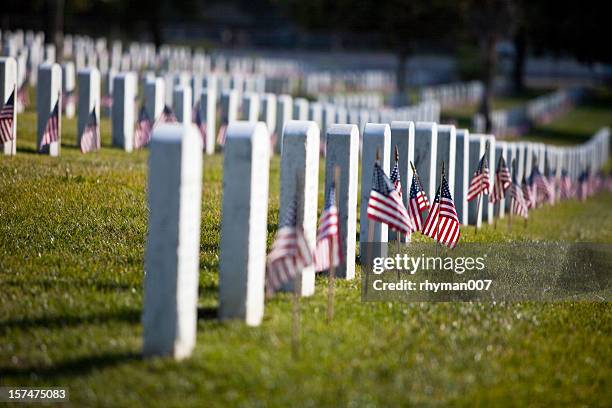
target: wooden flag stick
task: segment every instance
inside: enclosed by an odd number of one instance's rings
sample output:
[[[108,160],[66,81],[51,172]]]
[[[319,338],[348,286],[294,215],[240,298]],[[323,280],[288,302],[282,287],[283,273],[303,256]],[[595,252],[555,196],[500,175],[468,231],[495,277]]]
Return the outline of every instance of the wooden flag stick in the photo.
[[[477,200],[476,217],[475,230],[475,234],[477,234],[478,230],[478,218],[480,210],[480,204],[482,193],[482,192],[478,194]]]

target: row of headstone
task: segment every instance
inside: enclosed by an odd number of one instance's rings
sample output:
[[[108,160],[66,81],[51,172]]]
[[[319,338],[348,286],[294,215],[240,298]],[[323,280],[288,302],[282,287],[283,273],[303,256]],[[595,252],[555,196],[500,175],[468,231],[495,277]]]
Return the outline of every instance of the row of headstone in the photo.
[[[447,108],[457,106],[464,104],[472,104],[478,102],[483,95],[484,89],[482,82],[478,81],[472,81],[468,82],[463,82],[446,84],[422,88],[420,92],[420,101],[429,101],[434,100],[439,102],[442,108]]]
[[[384,105],[384,97],[382,93],[374,92],[350,92],[352,93],[322,94],[318,94],[318,101],[322,103],[328,103],[349,108],[360,108],[373,109],[382,108]]]
[[[585,88],[581,87],[572,87],[564,89],[560,89],[550,93],[538,97],[523,105],[516,106],[505,110],[496,110],[491,113],[492,132],[499,136],[516,136],[524,134],[535,124],[540,123],[547,123],[563,114],[580,102],[583,98],[586,92]],[[472,119],[472,127],[479,132],[484,132],[485,126],[485,121],[484,116],[480,113],[476,113]]]
[[[440,168],[443,162],[461,223],[478,224],[492,221],[494,207],[484,198],[478,212],[473,201],[467,205],[465,198],[469,180],[489,144],[489,164],[502,155],[507,162],[518,162],[517,171],[527,174],[534,165],[544,160],[557,166],[571,166],[572,155],[590,160],[595,166],[602,166],[608,159],[610,131],[604,128],[584,145],[565,149],[534,143],[515,143],[496,141],[493,135],[471,134],[466,130],[430,122],[396,121],[389,124],[366,123],[363,138],[363,150],[359,158],[359,132],[356,125],[333,124],[326,130],[325,197],[329,195],[335,167],[339,166],[341,174],[340,185],[336,187],[343,262],[336,272],[340,279],[354,279],[355,262],[359,160],[361,164],[360,254],[364,254],[366,242],[389,242],[387,226],[367,221],[366,209],[372,181],[371,170],[377,156],[385,172],[389,171],[393,146],[398,146],[404,201],[408,199],[407,189],[412,176],[411,161],[420,173],[422,182],[432,201]],[[149,229],[145,262],[145,290],[143,318],[144,355],[168,355],[178,358],[189,356],[195,344],[197,317],[197,293],[202,165],[201,142],[193,125],[185,123],[159,126],[154,130],[149,161]],[[225,148],[220,250],[219,295],[219,318],[224,319],[239,319],[252,326],[260,325],[264,313],[269,172],[269,132],[264,122],[235,121],[228,126]],[[296,220],[310,246],[315,244],[318,210],[320,128],[312,120],[288,121],[283,130],[283,146],[281,160],[279,220],[285,219],[290,211],[295,210]],[[289,291],[297,289],[301,296],[311,296],[315,290],[315,271],[309,267],[283,289]],[[507,200],[497,204],[498,215],[503,214],[507,208]],[[491,164],[491,178],[496,165]]]

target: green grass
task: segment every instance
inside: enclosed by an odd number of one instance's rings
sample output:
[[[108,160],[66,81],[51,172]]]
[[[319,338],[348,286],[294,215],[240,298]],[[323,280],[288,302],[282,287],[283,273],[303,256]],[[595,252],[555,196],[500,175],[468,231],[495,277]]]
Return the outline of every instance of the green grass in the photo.
[[[200,260],[198,342],[193,357],[181,363],[163,359],[144,360],[140,358],[143,260],[147,227],[145,184],[147,151],[128,154],[109,147],[108,121],[103,119],[104,147],[98,154],[81,155],[75,146],[75,120],[64,120],[61,158],[33,155],[35,116],[28,113],[19,116],[19,156],[0,160],[0,385],[42,386],[49,385],[70,387],[71,405],[80,406],[368,406],[445,405],[464,406],[608,406],[612,397],[612,308],[609,303],[578,302],[493,304],[487,303],[360,303],[359,280],[336,283],[336,316],[332,325],[325,324],[325,280],[318,279],[316,296],[302,300],[303,316],[301,358],[293,362],[290,350],[291,302],[286,294],[267,301],[264,322],[256,329],[237,322],[222,323],[216,320],[222,173],[222,156],[205,157]],[[463,238],[466,242],[550,239],[612,243],[612,194],[601,194],[583,205],[573,201],[532,212],[527,229],[518,224],[508,233],[504,222],[476,233],[464,227]],[[279,160],[272,159],[268,243],[276,230],[279,187]]]

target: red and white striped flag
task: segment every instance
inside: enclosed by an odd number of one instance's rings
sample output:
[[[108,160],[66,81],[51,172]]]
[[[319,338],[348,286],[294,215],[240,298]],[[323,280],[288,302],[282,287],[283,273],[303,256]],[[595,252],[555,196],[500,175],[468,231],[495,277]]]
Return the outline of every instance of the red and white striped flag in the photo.
[[[104,108],[110,108],[112,107],[113,99],[112,95],[104,95],[101,99],[101,106]]]
[[[14,121],[15,107],[15,89],[13,91],[3,106],[0,111],[0,144],[8,143],[14,139],[13,125]]]
[[[409,216],[415,227],[415,231],[422,231],[423,227],[422,214],[429,206],[428,198],[421,184],[416,168],[413,165],[413,174],[408,201],[408,210]]]
[[[85,127],[81,136],[80,147],[82,153],[86,153],[95,151],[99,150],[100,146],[100,140],[98,132],[97,119],[95,110],[95,106],[91,112],[87,123]]]
[[[495,176],[494,181],[493,194],[489,196],[490,202],[495,203],[501,201],[504,197],[505,193],[512,184],[512,179],[509,170],[503,157],[501,156],[498,163],[498,167]]]
[[[153,126],[154,129],[157,125],[164,124],[176,123],[178,122],[176,117],[174,113],[171,108],[166,105],[165,105],[159,117],[155,122]]]
[[[221,125],[217,136],[217,144],[220,146],[224,146],[225,142],[226,135],[227,125]]]
[[[140,110],[138,120],[134,134],[134,148],[139,149],[149,144],[151,138],[152,126],[151,121],[146,111],[145,106],[142,106]]]
[[[512,184],[510,188],[510,196],[512,201],[510,211],[511,209],[511,214],[515,215],[520,216],[526,219],[528,218],[528,205],[521,187],[518,183],[515,176],[513,177]]]
[[[41,140],[40,149],[45,145],[49,145],[54,142],[59,142],[59,106],[61,98],[58,98],[55,105],[53,110],[50,115],[47,121]]]
[[[573,197],[573,189],[571,179],[568,174],[567,170],[563,169],[562,172],[559,184],[560,196],[561,199],[569,199]]]
[[[484,154],[481,158],[478,167],[474,173],[469,187],[467,196],[467,200],[470,201],[476,198],[482,194],[489,194],[490,181],[489,180],[489,171],[487,159],[486,157],[488,153],[486,150]]]
[[[401,181],[399,169],[399,164],[398,160],[395,160],[395,164],[391,172],[390,176],[390,180],[393,184],[395,189],[398,193],[399,196],[402,197],[401,185]]]
[[[525,177],[523,177],[521,188],[528,208],[529,209],[535,208],[537,203],[537,199],[536,194],[535,185],[528,184]]]
[[[293,279],[301,273],[302,269],[312,264],[313,260],[312,253],[306,240],[303,233],[302,228],[297,226],[296,208],[298,203],[294,200],[287,212],[281,221],[273,244],[267,260],[266,291],[270,295],[277,291],[285,284]]]
[[[550,203],[554,203],[554,199],[555,193],[554,185],[551,186],[549,182],[544,175],[542,175],[537,166],[532,169],[531,179],[531,183],[535,186],[536,192],[536,197],[537,203],[542,203],[547,200]]]
[[[417,229],[410,218],[401,198],[393,185],[380,166],[377,159],[374,166],[374,171],[372,183],[372,188],[368,202],[367,210],[368,218],[388,225],[391,229],[405,234],[409,234]]]
[[[585,201],[588,197],[590,194],[589,188],[590,182],[590,175],[588,170],[584,170],[580,175],[578,179],[578,189],[577,194],[580,199],[580,200]]]
[[[460,236],[460,225],[454,204],[446,178],[442,173],[442,181],[428,214],[423,231],[424,235],[431,237],[436,241],[452,249],[456,246]]]
[[[336,267],[342,262],[341,245],[339,229],[338,209],[335,202],[335,186],[332,184],[329,194],[328,200],[319,220],[319,226],[317,231],[316,244],[314,255],[315,271],[329,270],[332,265]]]

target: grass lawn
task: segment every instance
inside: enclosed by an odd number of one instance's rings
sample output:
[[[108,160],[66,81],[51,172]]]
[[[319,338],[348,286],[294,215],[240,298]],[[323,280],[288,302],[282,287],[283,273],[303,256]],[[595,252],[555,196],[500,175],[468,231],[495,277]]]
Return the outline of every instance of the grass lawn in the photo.
[[[325,323],[325,279],[317,280],[317,295],[302,301],[303,315],[301,359],[293,362],[290,351],[291,303],[285,294],[268,301],[262,326],[251,329],[238,322],[220,323],[215,317],[217,304],[222,156],[205,157],[203,189],[199,297],[198,343],[192,358],[180,363],[163,359],[140,359],[143,262],[147,225],[145,193],[147,151],[128,154],[110,147],[109,120],[103,120],[103,151],[84,156],[75,148],[75,120],[64,120],[61,158],[34,155],[35,114],[19,115],[19,156],[0,160],[0,385],[69,387],[71,403],[76,406],[392,406],[421,405],[486,406],[609,406],[612,399],[612,308],[609,302],[521,303],[360,303],[359,279],[337,283],[335,320],[331,326]],[[572,201],[532,212],[528,228],[485,228],[475,236],[472,228],[463,230],[464,241],[558,240],[612,243],[612,194],[605,193],[582,204]],[[271,167],[268,245],[276,229],[279,188],[279,159],[274,157]],[[593,123],[567,132],[593,132]]]

